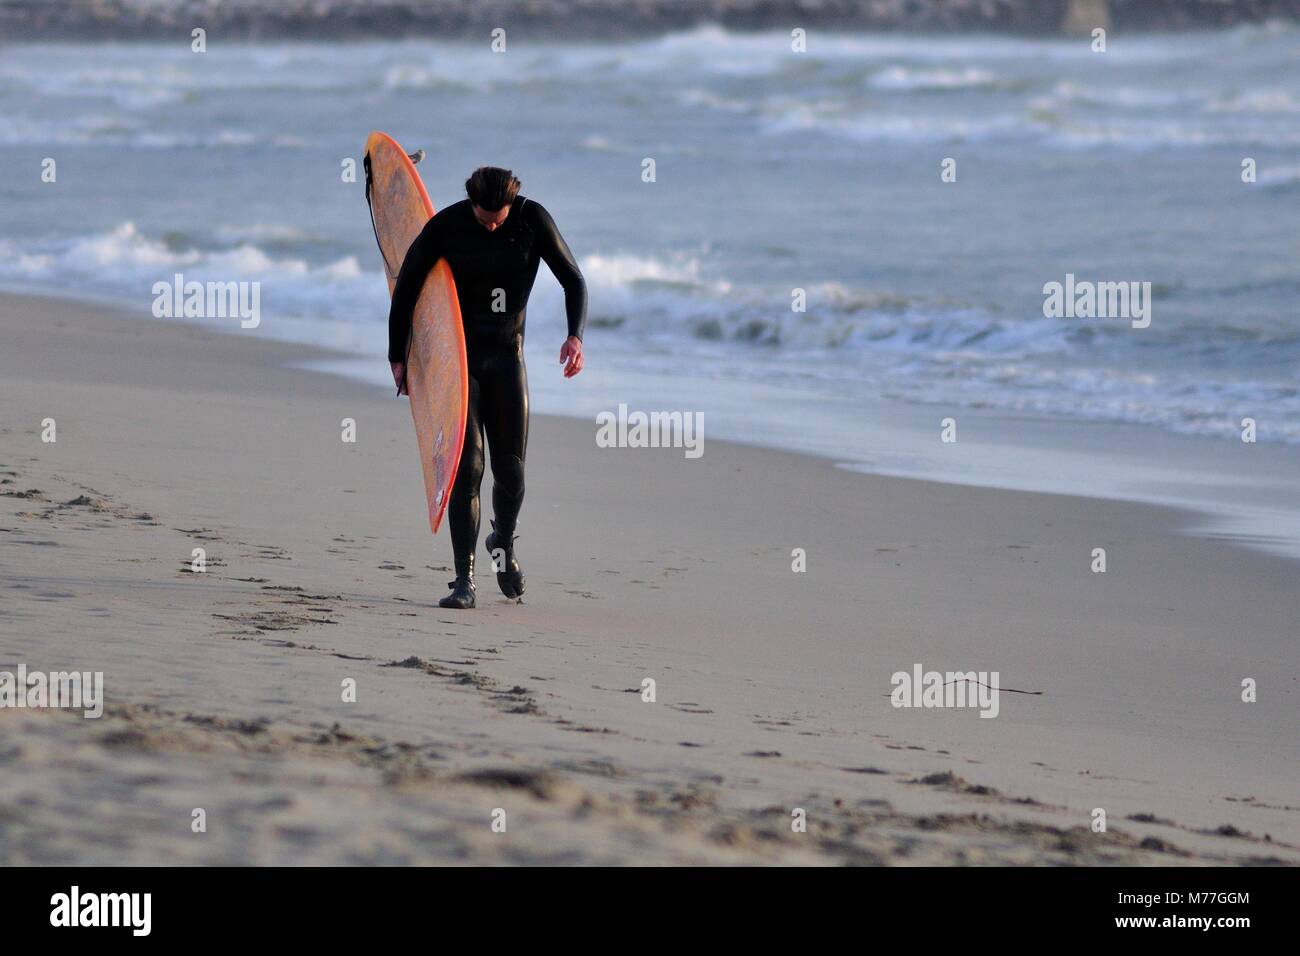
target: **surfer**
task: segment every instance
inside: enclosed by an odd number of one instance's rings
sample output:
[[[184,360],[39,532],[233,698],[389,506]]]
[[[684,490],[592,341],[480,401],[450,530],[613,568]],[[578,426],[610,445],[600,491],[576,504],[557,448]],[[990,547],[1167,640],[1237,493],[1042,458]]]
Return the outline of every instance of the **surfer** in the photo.
[[[493,530],[485,541],[503,594],[514,599],[522,595],[526,583],[514,549],[516,527],[524,493],[524,468],[528,427],[528,387],[523,352],[525,309],[541,260],[545,262],[564,290],[568,333],[559,353],[564,376],[569,379],[583,370],[583,336],[587,296],[585,282],[568,247],[545,207],[519,194],[520,182],[510,170],[483,166],[472,173],[465,185],[468,198],[441,210],[431,218],[407,252],[393,291],[389,320],[389,359],[399,394],[406,394],[405,374],[413,311],[429,271],[443,257],[453,272],[464,329],[469,378],[467,415],[463,451],[447,509],[457,575],[440,607],[465,609],[475,607],[474,567],[480,520],[479,492],[484,470],[485,439],[490,456],[493,479]]]

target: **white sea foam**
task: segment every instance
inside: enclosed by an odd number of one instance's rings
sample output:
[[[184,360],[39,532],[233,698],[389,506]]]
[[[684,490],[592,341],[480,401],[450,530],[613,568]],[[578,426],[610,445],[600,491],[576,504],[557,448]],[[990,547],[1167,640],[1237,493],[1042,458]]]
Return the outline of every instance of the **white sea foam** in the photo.
[[[1005,84],[995,74],[989,71],[973,67],[958,70],[932,69],[917,69],[904,66],[894,66],[882,70],[870,78],[869,85],[879,90],[929,92],[974,89],[992,89]]]
[[[1292,165],[1266,165],[1259,169],[1257,176],[1257,184],[1270,188],[1283,188],[1300,184],[1300,164]]]

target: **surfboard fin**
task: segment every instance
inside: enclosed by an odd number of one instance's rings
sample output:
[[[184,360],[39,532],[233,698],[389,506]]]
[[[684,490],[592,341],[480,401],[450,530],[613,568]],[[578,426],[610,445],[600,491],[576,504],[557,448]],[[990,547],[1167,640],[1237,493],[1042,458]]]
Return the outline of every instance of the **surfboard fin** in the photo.
[[[417,165],[426,157],[426,151],[420,147],[413,153],[409,153],[408,157],[411,161],[413,165]]]

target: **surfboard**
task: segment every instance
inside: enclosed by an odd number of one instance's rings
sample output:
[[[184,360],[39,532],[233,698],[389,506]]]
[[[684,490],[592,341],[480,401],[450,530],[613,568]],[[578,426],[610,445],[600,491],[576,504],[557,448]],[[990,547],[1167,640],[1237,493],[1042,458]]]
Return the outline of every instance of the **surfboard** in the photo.
[[[468,376],[463,329],[454,280],[447,261],[439,260],[427,277],[414,310],[407,362],[407,386],[423,472],[430,529],[436,534],[446,509],[462,452],[468,403]],[[406,251],[436,211],[412,159],[394,139],[383,132],[373,132],[366,143],[365,162],[367,196],[391,297]]]

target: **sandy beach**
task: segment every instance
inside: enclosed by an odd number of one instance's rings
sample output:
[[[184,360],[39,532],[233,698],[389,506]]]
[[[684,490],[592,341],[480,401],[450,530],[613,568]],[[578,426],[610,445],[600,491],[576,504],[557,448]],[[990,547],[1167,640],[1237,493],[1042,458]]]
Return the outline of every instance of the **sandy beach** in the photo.
[[[0,309],[0,669],[103,671],[106,712],[95,721],[69,711],[0,709],[0,859],[9,864],[507,864],[1247,864],[1300,862],[1300,808],[1297,804],[1295,630],[1300,604],[1293,561],[1182,532],[1196,516],[1141,504],[975,488],[853,473],[822,460],[709,440],[698,460],[673,449],[598,449],[594,423],[534,417],[520,549],[531,584],[522,604],[505,601],[484,574],[477,612],[439,610],[451,559],[446,534],[430,537],[406,401],[356,383],[290,367],[330,353],[64,301],[4,295]],[[1002,691],[995,720],[969,710],[893,708],[890,675],[918,666],[943,671],[999,671]],[[1089,570],[1095,547],[1107,549],[1107,573]],[[1258,702],[1241,701],[1242,680],[1258,681]],[[791,572],[794,548],[806,549],[807,572]],[[356,443],[340,440],[345,418],[356,420]],[[56,420],[57,441],[41,441],[45,418]],[[206,571],[193,571],[194,548],[206,549]],[[1106,811],[1106,832],[1092,830],[1095,809]],[[655,681],[655,702],[641,699],[644,679]]]

